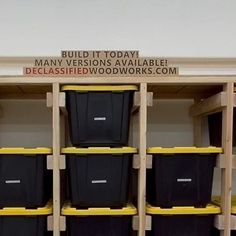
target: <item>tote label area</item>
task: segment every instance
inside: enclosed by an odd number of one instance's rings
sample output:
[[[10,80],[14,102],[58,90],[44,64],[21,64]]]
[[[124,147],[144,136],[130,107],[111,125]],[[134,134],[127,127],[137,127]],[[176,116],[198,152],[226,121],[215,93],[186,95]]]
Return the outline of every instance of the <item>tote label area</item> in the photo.
[[[192,182],[192,179],[188,179],[187,178],[183,179],[177,179],[177,182]]]
[[[22,182],[19,180],[6,180],[5,183],[8,184],[20,184]]]
[[[106,184],[107,182],[107,180],[92,180],[92,184]]]
[[[106,117],[94,117],[94,121],[106,121]]]

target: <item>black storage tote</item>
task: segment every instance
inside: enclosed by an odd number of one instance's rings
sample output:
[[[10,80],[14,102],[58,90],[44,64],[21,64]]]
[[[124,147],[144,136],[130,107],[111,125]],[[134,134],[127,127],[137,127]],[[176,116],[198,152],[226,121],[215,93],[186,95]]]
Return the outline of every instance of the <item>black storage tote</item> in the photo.
[[[29,207],[31,208],[44,206],[51,197],[52,187],[52,172],[48,170],[46,165],[47,161],[47,155],[52,153],[52,150],[49,148],[0,148],[0,207]]]
[[[137,210],[134,206],[130,205],[120,209],[100,208],[78,209],[72,208],[70,204],[65,204],[62,210],[62,215],[66,216],[67,228],[67,235],[70,236],[128,236],[132,236],[132,216],[137,214]]]
[[[132,161],[133,154],[138,151],[134,148],[129,147],[117,148],[106,148],[97,147],[93,148],[66,148],[62,149],[62,153],[67,155],[67,166],[69,177],[70,199],[73,206],[82,207],[120,207],[126,205],[128,199],[129,177],[131,175]]]
[[[219,207],[213,205],[209,205],[205,208],[183,207],[176,207],[164,209],[159,207],[154,207],[147,204],[146,213],[152,216],[152,231],[147,231],[146,235],[149,236],[213,236],[211,235],[214,219],[214,215],[221,212]]]
[[[52,233],[47,231],[47,216],[52,214],[52,206],[53,205],[49,204],[44,207],[35,209],[15,208],[6,208],[0,209],[0,235],[3,236],[52,236]]]
[[[164,207],[181,206],[188,206],[205,207],[211,200],[211,196],[213,180],[214,167],[216,163],[216,155],[222,152],[221,148],[210,147],[206,148],[187,147],[161,148],[156,147],[152,148],[149,148],[147,152],[153,155],[153,166],[151,170],[148,170],[147,177],[147,199],[152,205]]]
[[[93,86],[89,85],[81,86],[68,86],[62,86],[62,91],[66,91],[66,105],[67,109],[71,142],[74,146],[81,146],[85,147],[94,146],[126,146],[128,143],[130,118],[131,110],[133,103],[133,95],[137,87],[132,85],[107,86],[101,85]]]
[[[217,146],[219,147],[222,146],[222,112],[218,112],[208,116],[209,135],[210,141],[210,145]],[[233,146],[236,146],[236,133],[235,126],[233,125]],[[234,107],[233,124],[234,124],[236,124],[236,110]]]

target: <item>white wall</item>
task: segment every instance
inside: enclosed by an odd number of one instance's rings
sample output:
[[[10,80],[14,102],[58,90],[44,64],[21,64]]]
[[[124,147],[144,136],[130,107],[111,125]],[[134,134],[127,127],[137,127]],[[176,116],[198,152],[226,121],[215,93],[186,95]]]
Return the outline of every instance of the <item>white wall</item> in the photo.
[[[51,109],[46,107],[46,100],[17,100],[17,102],[14,100],[0,100],[0,147],[52,147],[52,122]]]
[[[190,105],[194,103],[190,100],[161,100],[155,101],[154,106],[148,108],[148,125],[147,132],[149,133],[147,142],[148,146],[160,146],[164,147],[185,146],[193,146],[193,129],[192,120],[188,114],[188,110]]]
[[[148,0],[72,0],[68,1],[60,0],[43,0],[39,1],[33,0],[2,0],[0,3],[0,27],[1,31],[0,44],[0,55],[10,55],[14,56],[19,55],[29,55],[33,56],[44,55],[58,55],[61,49],[139,49],[143,55],[147,56],[208,57],[236,57],[236,26],[235,28],[236,16],[235,12],[236,6],[236,0]]]

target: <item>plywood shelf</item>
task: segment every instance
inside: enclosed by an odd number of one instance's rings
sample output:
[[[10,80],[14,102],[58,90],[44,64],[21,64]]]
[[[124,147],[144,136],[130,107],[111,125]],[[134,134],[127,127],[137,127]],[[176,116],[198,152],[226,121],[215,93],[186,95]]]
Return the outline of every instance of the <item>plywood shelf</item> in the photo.
[[[157,85],[152,85],[151,83],[148,87],[148,91],[153,92],[154,98],[169,99],[187,99],[202,98],[206,98],[219,92],[222,91],[222,84],[216,85],[215,84],[211,85],[190,85],[192,84],[185,85]]]

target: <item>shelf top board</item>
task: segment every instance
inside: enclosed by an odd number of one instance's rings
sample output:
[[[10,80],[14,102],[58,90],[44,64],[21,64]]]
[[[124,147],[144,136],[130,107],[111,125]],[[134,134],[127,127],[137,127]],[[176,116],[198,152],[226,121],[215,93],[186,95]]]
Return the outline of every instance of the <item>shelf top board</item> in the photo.
[[[221,91],[225,83],[232,82],[236,82],[236,76],[215,76],[188,76],[166,77],[70,77],[37,77],[15,76],[0,76],[0,98],[39,98],[45,98],[47,92],[52,92],[52,83],[58,83],[62,86],[67,85],[130,85],[128,84],[137,85],[144,83],[148,83],[148,91],[155,93],[154,94],[154,98],[186,98],[186,99],[199,97],[202,98],[208,97]]]
[[[222,91],[223,87],[222,85],[207,85],[201,84],[203,85],[150,85],[148,86],[148,90],[149,92],[153,92],[154,98],[186,98],[186,99],[200,96],[201,98],[205,98],[218,93]]]

